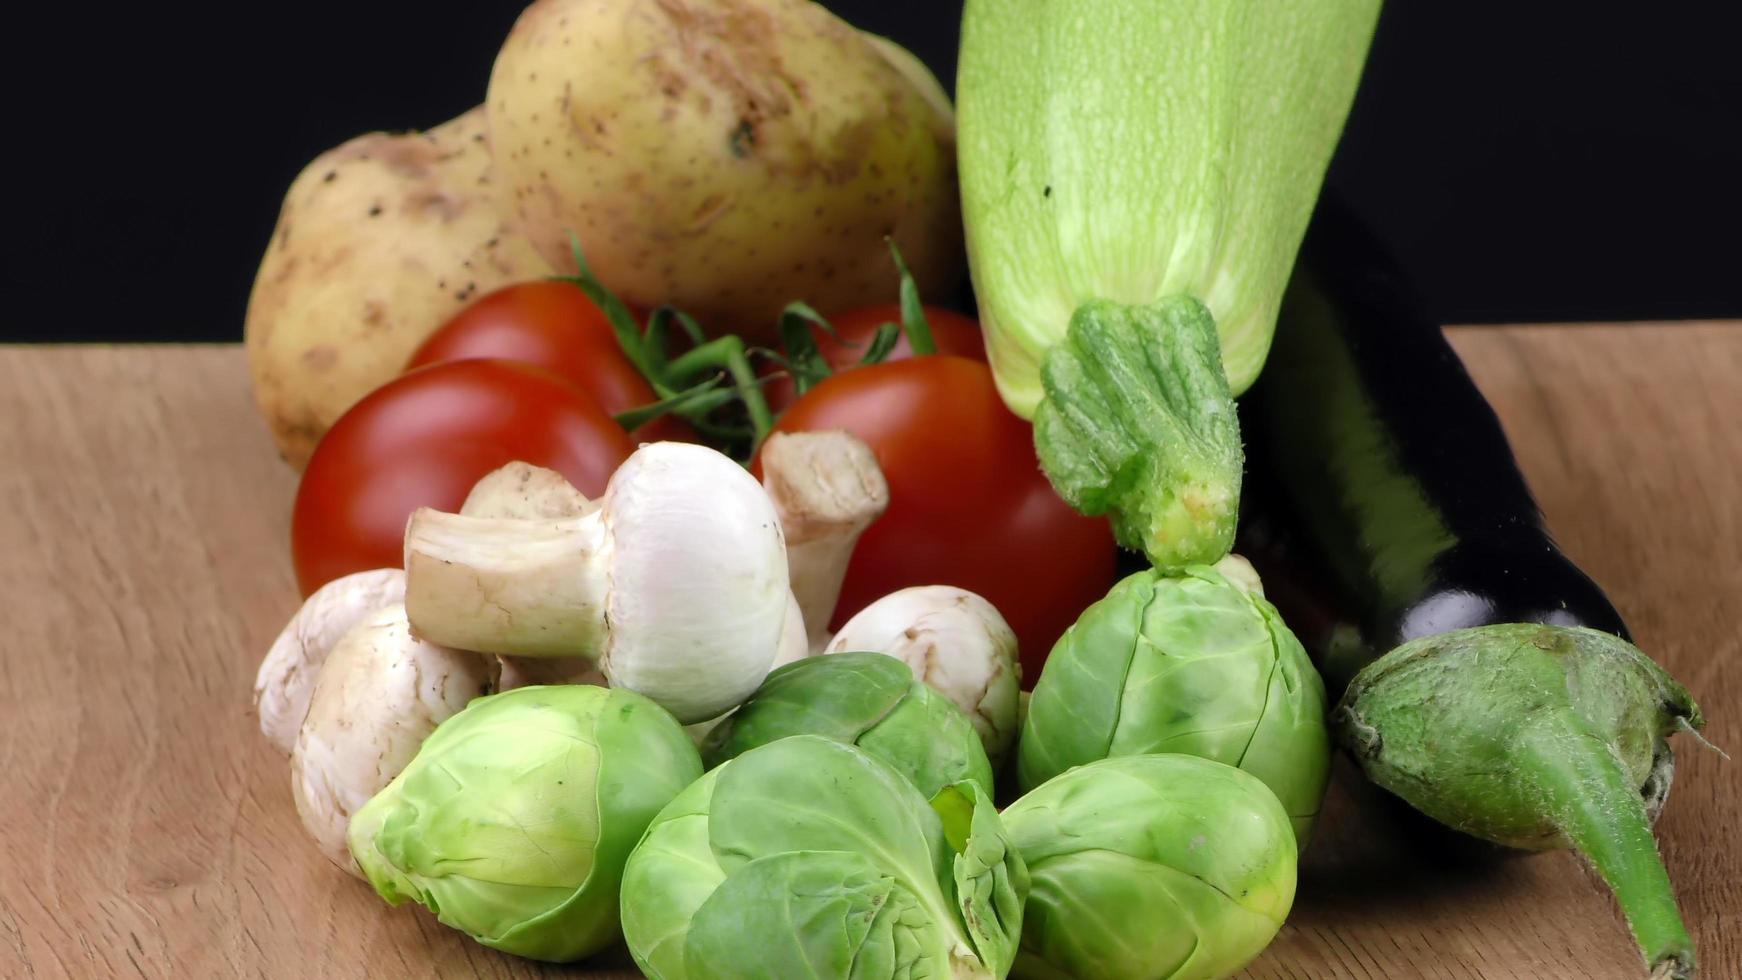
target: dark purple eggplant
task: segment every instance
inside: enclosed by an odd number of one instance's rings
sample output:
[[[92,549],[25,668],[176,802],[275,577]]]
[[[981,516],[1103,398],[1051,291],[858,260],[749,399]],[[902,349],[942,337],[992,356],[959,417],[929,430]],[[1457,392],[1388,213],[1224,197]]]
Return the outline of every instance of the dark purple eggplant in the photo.
[[[1622,618],[1594,582],[1554,545],[1494,413],[1374,237],[1333,201],[1315,215],[1287,292],[1265,371],[1239,405],[1248,459],[1239,548],[1260,571],[1267,593],[1319,663],[1330,691],[1342,693],[1330,720],[1334,735],[1372,781],[1445,826],[1486,841],[1520,849],[1575,848],[1612,888],[1652,977],[1686,979],[1695,973],[1695,951],[1650,831],[1674,774],[1668,736],[1704,722],[1689,692],[1632,645]]]
[[[1599,587],[1555,546],[1495,415],[1382,246],[1346,209],[1327,197],[1314,217],[1288,290],[1265,371],[1239,404],[1248,460],[1239,550],[1259,568],[1268,592],[1319,665],[1334,698],[1368,662],[1412,639],[1465,627],[1524,622],[1587,627],[1631,639],[1621,617]]]

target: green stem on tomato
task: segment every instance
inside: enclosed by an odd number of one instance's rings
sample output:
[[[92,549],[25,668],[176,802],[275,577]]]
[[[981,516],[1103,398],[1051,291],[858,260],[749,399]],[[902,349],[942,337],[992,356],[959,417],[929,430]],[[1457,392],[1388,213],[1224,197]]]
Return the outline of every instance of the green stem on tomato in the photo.
[[[683,311],[675,308],[667,307],[670,311],[670,316],[682,330],[692,345],[698,346],[706,342],[706,335],[694,317]]]
[[[669,369],[669,359],[666,354],[670,335],[670,324],[677,312],[669,307],[660,307],[650,315],[646,326],[641,334],[640,341],[646,352],[650,370],[654,372],[656,377],[649,377],[650,385],[657,379],[663,379]]]
[[[736,394],[743,403],[752,429],[752,449],[759,445],[772,429],[773,416],[751,365],[742,339],[734,335],[728,335],[705,343],[671,360],[667,366],[670,377],[681,381],[709,369],[723,370],[731,377]]]
[[[699,325],[690,315],[665,306],[654,312],[644,330],[638,327],[628,306],[598,280],[586,262],[577,237],[571,234],[570,243],[578,274],[559,278],[580,288],[605,315],[626,358],[648,382],[660,400],[622,414],[626,417],[644,422],[665,413],[677,414],[705,435],[721,439],[737,439],[745,435],[740,427],[712,422],[706,416],[730,399],[686,386],[703,370],[721,370],[732,379],[732,395],[743,402],[751,427],[751,451],[771,432],[773,418],[740,338],[732,335],[707,342]],[[698,346],[674,359],[668,359],[665,352],[673,322]]]
[[[937,353],[937,347],[924,312],[917,285],[897,247],[890,240],[889,247],[893,260],[900,274],[899,296],[902,321],[901,326],[908,338],[914,356],[925,356]]]
[[[878,325],[866,346],[866,350],[859,363],[859,367],[882,363],[886,358],[902,335],[903,331],[900,325],[886,322]]]
[[[676,413],[699,434],[705,437],[718,448],[745,445],[751,434],[746,426],[740,424],[717,422],[707,417],[712,411],[737,399],[735,391],[728,388],[714,392],[706,399],[698,401],[696,414]],[[729,453],[741,462],[747,462],[748,455]]]
[[[689,415],[703,416],[736,397],[735,391],[719,389],[725,376],[717,374],[672,396],[616,413],[613,418],[626,430],[631,431],[664,415],[673,414],[682,417]]]
[[[571,252],[578,272],[573,277],[555,277],[560,281],[571,283],[581,290],[605,315],[612,327],[622,351],[639,373],[647,379],[661,398],[672,398],[677,392],[664,383],[664,376],[655,358],[649,355],[648,346],[628,306],[595,276],[586,261],[577,236],[570,233]]]
[[[787,306],[781,314],[778,327],[785,356],[781,359],[788,371],[793,382],[796,395],[803,395],[813,386],[832,374],[832,369],[821,353],[810,331],[813,326],[822,330],[833,339],[839,339],[832,325],[824,317],[802,301],[795,301]]]

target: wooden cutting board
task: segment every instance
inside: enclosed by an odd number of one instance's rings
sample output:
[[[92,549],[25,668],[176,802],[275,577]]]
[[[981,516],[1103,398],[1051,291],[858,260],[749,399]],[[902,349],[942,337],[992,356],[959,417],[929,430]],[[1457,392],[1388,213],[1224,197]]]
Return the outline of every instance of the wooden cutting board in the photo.
[[[416,908],[392,909],[321,859],[303,836],[291,803],[286,762],[258,734],[249,704],[252,675],[263,651],[297,604],[285,543],[295,476],[275,458],[248,393],[242,354],[236,347],[0,348],[0,940],[0,977],[434,977],[621,976],[628,961],[556,969],[481,949]],[[1558,538],[1613,597],[1643,645],[1692,690],[1710,718],[1709,738],[1727,751],[1742,752],[1742,323],[1454,329],[1452,339],[1501,415]],[[1394,829],[1375,793],[1343,762],[1305,866],[1293,918],[1247,975],[1260,978],[1589,978],[1627,980],[1644,972],[1604,890],[1565,853],[1484,862],[1415,848]],[[1665,857],[1711,980],[1742,978],[1742,770],[1682,736],[1674,792],[1659,829]]]

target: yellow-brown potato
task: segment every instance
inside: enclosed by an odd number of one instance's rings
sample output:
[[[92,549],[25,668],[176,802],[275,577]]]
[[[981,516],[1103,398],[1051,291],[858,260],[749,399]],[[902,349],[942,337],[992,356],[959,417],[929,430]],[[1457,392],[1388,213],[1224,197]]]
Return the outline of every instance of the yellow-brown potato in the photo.
[[[322,434],[352,404],[399,372],[418,344],[471,299],[507,283],[551,275],[552,271],[519,231],[492,179],[481,107],[422,134],[371,133],[318,156],[292,183],[253,288],[244,331],[256,398],[284,457],[300,470]]]
[[[939,130],[939,138],[954,148],[954,112],[948,94],[927,66],[914,54],[891,39],[868,32],[861,32],[861,36],[926,99],[934,114],[934,124]]]
[[[495,166],[512,193],[527,232],[548,262],[570,270],[568,234],[576,234],[600,279],[632,302],[647,306],[670,303],[697,315],[711,332],[731,330],[766,340],[783,305],[800,298],[825,311],[895,298],[897,281],[884,238],[893,237],[924,290],[939,295],[961,272],[961,231],[955,179],[953,120],[937,83],[906,51],[867,37],[810,0],[536,0],[520,17],[495,62],[486,103]]]

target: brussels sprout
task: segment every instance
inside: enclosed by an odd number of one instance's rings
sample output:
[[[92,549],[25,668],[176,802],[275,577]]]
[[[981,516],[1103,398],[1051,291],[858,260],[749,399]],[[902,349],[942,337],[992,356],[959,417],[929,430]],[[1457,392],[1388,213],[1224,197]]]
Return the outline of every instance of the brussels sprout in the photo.
[[[1127,577],[1084,613],[1053,649],[1034,690],[1019,744],[1018,782],[1025,791],[1074,766],[1104,758],[1147,753],[1184,753],[1236,766],[1262,779],[1281,801],[1304,848],[1330,774],[1324,686],[1297,640],[1268,601],[1209,567],[1195,565],[1174,576],[1151,570]]]
[[[391,905],[413,899],[484,945],[531,958],[559,962],[581,959],[618,939],[618,893],[624,861],[655,814],[701,774],[700,757],[673,717],[643,696],[625,690],[575,685],[523,688],[477,700],[437,728],[403,772],[352,817],[349,848],[368,880]]]
[[[710,733],[701,753],[710,768],[754,748],[796,734],[816,734],[855,744],[895,768],[929,798],[947,785],[974,779],[990,794],[993,789],[993,772],[978,734],[964,713],[949,699],[913,677],[910,667],[901,660],[879,653],[856,652],[801,660],[775,670],[749,700]]]
[[[654,980],[795,976],[863,980],[920,977],[1005,977],[1014,958],[1029,881],[1021,856],[1009,842],[987,792],[973,780],[945,787],[930,803],[889,765],[854,746],[822,736],[799,735],[747,751],[694,783],[661,812],[629,858],[622,885],[623,931],[636,962]]]
[[[1104,759],[1069,771],[1022,797],[1002,814],[1010,837],[1030,867],[1031,887],[1013,976],[1041,980],[1207,980],[1232,974],[1259,954],[1277,933],[1290,909],[1296,889],[1297,853],[1288,816],[1265,784],[1236,768],[1194,756],[1165,754]]]

